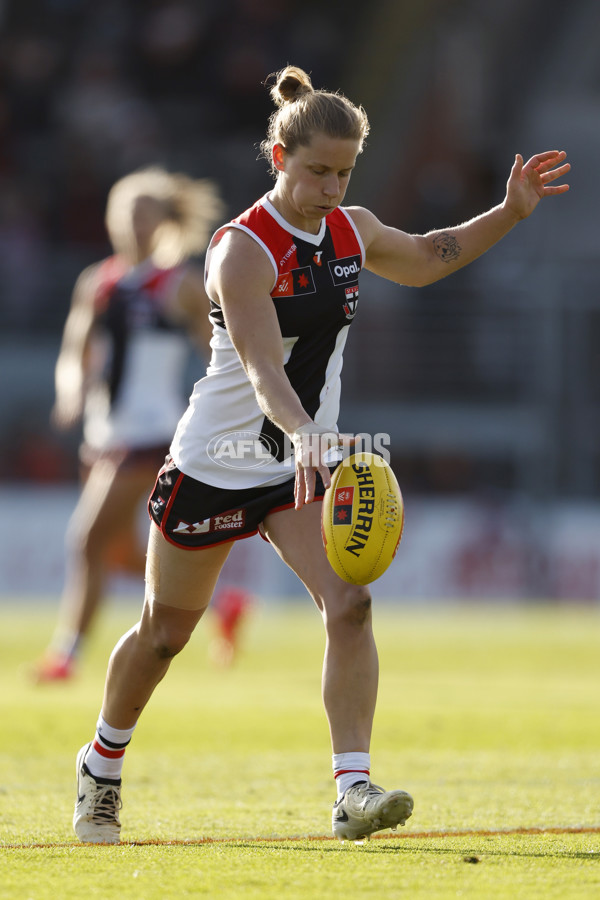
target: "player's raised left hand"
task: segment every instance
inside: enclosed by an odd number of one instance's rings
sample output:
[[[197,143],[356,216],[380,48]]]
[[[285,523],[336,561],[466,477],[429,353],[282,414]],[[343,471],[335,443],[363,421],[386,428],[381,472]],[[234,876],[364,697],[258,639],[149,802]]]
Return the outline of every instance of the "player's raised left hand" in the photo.
[[[521,154],[516,154],[515,161],[508,180],[505,204],[520,220],[530,215],[543,197],[561,194],[569,190],[569,184],[551,185],[550,183],[563,176],[570,171],[570,164],[564,162],[566,155],[566,151],[548,151],[532,156],[525,164]]]

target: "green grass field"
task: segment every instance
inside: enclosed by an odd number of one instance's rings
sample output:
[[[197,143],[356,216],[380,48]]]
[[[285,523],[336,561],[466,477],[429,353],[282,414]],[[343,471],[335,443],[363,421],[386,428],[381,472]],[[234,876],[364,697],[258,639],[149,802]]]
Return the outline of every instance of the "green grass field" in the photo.
[[[177,659],[141,720],[125,760],[121,846],[79,846],[71,833],[75,752],[92,736],[100,704],[106,659],[116,639],[137,617],[134,607],[113,602],[104,614],[76,683],[35,688],[27,679],[27,666],[43,648],[53,625],[52,605],[0,605],[0,897],[9,900],[68,900],[72,898],[287,898],[409,898],[413,900],[594,898],[600,896],[600,611],[582,608],[412,607],[384,605],[374,613],[382,673],[372,752],[373,781],[412,792],[416,809],[406,828],[360,844],[335,842],[330,836],[330,815],[334,794],[327,727],[320,699],[320,672],[323,643],[321,620],[308,601],[286,608],[269,606],[256,610],[247,625],[243,653],[234,668],[220,671],[208,659],[209,621],[201,624],[188,649]]]

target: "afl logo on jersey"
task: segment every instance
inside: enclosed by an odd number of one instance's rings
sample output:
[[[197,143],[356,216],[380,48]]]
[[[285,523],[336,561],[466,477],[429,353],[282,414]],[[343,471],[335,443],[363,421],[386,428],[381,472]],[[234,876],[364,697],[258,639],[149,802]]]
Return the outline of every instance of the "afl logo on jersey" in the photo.
[[[341,285],[352,281],[356,281],[357,277],[361,270],[361,259],[359,255],[354,256],[341,259],[332,260],[328,263],[334,285]]]

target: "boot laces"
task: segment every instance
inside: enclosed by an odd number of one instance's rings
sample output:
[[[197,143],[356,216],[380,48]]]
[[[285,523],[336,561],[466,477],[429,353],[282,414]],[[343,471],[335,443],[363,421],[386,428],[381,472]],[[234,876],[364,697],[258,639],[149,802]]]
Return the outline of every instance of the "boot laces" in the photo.
[[[97,824],[105,824],[109,821],[116,821],[118,812],[122,807],[122,802],[118,788],[111,785],[99,785],[94,798],[94,808],[91,820]]]

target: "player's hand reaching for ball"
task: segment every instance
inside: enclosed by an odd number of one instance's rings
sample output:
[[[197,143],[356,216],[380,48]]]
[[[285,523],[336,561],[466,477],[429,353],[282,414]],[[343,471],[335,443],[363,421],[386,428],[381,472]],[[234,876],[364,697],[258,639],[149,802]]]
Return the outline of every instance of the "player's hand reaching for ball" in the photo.
[[[507,184],[507,190],[504,205],[514,213],[518,219],[523,219],[530,215],[543,197],[561,194],[569,190],[569,184],[553,185],[549,183],[563,176],[570,171],[570,164],[564,162],[566,155],[566,151],[548,151],[532,156],[525,164],[522,155],[517,154]]]
[[[331,448],[351,445],[356,440],[352,437],[347,435],[341,435],[337,432],[310,421],[297,429],[291,436],[294,448],[296,473],[295,484],[295,508],[300,509],[304,504],[311,503],[315,498],[316,472],[320,474],[325,488],[329,488],[331,481],[329,466],[325,460],[325,456]]]

